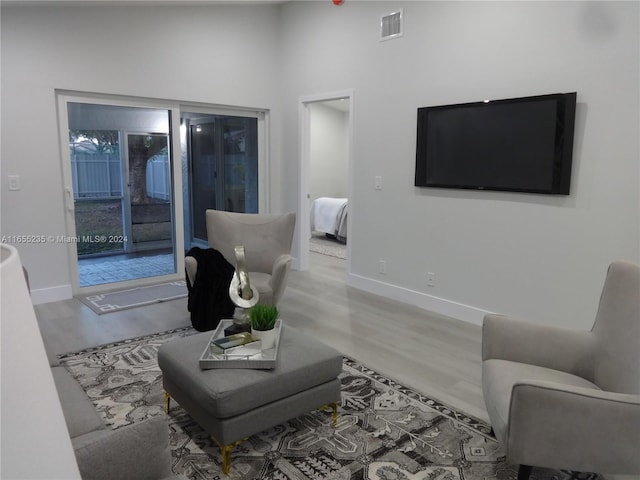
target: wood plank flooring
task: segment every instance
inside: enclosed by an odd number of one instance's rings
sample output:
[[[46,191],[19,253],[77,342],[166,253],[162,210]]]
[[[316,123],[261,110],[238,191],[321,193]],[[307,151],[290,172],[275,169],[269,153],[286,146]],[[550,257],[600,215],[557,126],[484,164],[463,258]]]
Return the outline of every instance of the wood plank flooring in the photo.
[[[344,354],[420,392],[433,397],[474,417],[488,421],[481,393],[481,327],[371,294],[346,286],[345,261],[311,252],[310,257],[310,270],[305,272],[290,271],[287,288],[279,306],[283,320],[288,324],[308,333],[333,346]],[[39,305],[35,308],[42,333],[55,353],[64,353],[119,340],[191,325],[185,299],[181,299],[98,316],[75,298],[65,301]]]

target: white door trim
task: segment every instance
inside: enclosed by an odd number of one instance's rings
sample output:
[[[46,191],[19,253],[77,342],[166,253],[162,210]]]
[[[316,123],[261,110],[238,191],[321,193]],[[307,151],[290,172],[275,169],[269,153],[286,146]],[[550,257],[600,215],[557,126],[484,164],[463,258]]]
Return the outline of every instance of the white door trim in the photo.
[[[327,101],[343,99],[349,102],[348,137],[348,184],[349,212],[347,219],[347,231],[350,239],[347,243],[347,275],[351,270],[351,246],[353,201],[353,142],[354,120],[354,93],[352,89],[340,91],[301,96],[299,100],[298,112],[299,118],[299,193],[297,219],[298,227],[298,236],[295,242],[297,244],[298,258],[293,261],[293,268],[300,270],[308,270],[309,266],[310,213],[309,206],[310,158],[310,104]]]
[[[144,99],[114,97],[81,93],[57,91],[58,117],[60,145],[60,156],[62,164],[63,183],[65,204],[66,233],[65,239],[77,239],[76,231],[72,175],[71,171],[70,152],[68,146],[68,133],[69,129],[67,104],[71,102],[133,107],[165,109],[171,114],[172,134],[171,141],[172,152],[173,198],[172,202],[173,232],[174,240],[173,244],[176,267],[176,273],[165,275],[118,282],[118,288],[127,288],[152,282],[180,280],[184,278],[184,255],[180,252],[184,251],[182,187],[179,135],[179,118],[180,107],[176,102]],[[71,288],[72,295],[96,292],[103,290],[107,284],[85,287],[80,287],[79,281],[77,251],[75,242],[71,240],[66,240]]]

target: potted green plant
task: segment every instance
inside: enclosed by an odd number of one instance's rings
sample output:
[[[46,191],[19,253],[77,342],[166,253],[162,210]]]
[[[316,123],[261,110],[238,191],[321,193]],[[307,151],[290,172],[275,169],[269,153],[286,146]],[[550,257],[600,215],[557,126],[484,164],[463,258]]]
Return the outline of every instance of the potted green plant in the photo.
[[[270,305],[266,305],[256,304],[249,311],[249,319],[251,326],[251,332],[253,336],[261,340],[263,350],[273,348],[275,344],[275,326],[279,313],[277,307]]]

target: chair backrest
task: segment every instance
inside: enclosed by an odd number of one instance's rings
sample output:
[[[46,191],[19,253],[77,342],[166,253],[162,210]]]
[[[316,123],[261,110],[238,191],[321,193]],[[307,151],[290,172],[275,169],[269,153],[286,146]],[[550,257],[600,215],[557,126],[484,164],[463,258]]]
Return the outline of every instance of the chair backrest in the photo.
[[[596,337],[596,348],[594,378],[595,383],[604,390],[619,393],[640,394],[640,265],[623,262],[614,262],[609,267],[602,292],[593,332]]]
[[[226,259],[235,267],[236,261],[234,250],[235,246],[244,245],[245,249],[246,264],[249,271],[260,272],[271,274],[274,262],[281,254],[290,254],[295,224],[295,213],[289,213],[281,215],[237,213],[213,210],[206,210],[207,233],[209,246],[221,252]]]

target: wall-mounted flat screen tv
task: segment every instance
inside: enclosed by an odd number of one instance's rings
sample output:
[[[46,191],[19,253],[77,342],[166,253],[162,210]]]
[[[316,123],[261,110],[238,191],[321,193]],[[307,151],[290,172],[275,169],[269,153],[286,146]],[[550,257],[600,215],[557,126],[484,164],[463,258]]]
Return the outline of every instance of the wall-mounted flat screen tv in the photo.
[[[570,191],[576,100],[576,92],[417,108],[417,146],[415,176],[415,185],[419,187],[431,187],[526,192],[547,194],[568,195]]]

